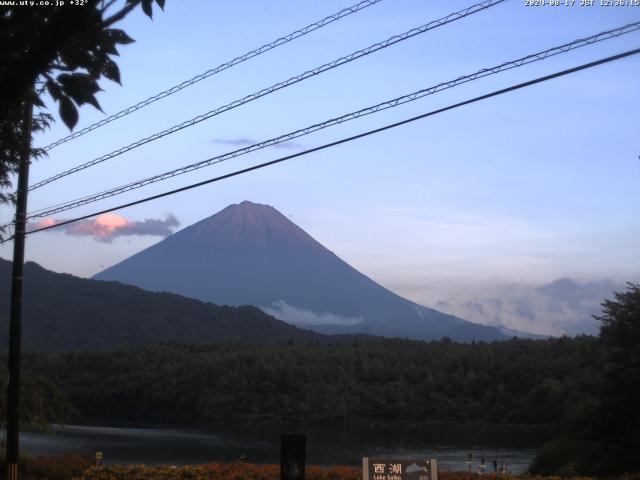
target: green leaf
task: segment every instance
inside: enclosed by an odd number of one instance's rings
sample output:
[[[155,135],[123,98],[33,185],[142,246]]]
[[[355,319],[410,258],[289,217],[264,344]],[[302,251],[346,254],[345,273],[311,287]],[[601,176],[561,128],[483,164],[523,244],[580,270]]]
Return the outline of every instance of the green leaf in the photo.
[[[75,43],[60,51],[60,55],[62,62],[71,68],[75,69],[86,65],[90,60],[90,54],[83,48]]]
[[[32,99],[33,105],[41,108],[45,108],[46,107],[44,103],[40,98],[39,96],[35,95],[34,95]]]
[[[46,83],[46,87],[51,97],[55,100],[61,99],[59,98],[63,96],[63,95],[62,91],[59,85],[54,82],[50,80],[49,79]]]
[[[86,99],[86,103],[88,103],[95,107],[98,111],[99,110],[104,113],[99,103],[95,97],[96,96],[92,95]]]
[[[105,35],[102,40],[101,43],[100,47],[102,51],[108,54],[113,55],[119,55],[119,54],[115,46],[115,41],[111,38],[109,36]]]
[[[101,74],[102,67],[102,63],[101,59],[94,55],[92,55],[89,62],[84,66],[93,78],[99,78]]]
[[[57,79],[66,94],[72,96],[77,101],[81,103],[87,99],[90,96],[101,90],[96,81],[91,75],[83,73],[75,73],[71,74],[62,74],[58,75]]]
[[[121,79],[119,69],[116,63],[109,59],[107,59],[103,62],[102,69],[102,74],[107,78],[121,85]]]
[[[96,108],[102,111],[102,110],[94,94],[101,90],[95,78],[90,75],[83,73],[74,73],[72,74],[62,74],[57,77],[58,82],[61,84],[64,94],[71,97],[78,105],[82,105],[88,103],[92,105]]]
[[[109,29],[105,31],[105,34],[113,39],[115,43],[120,44],[129,44],[135,42],[135,40],[128,36],[123,30],[119,29]]]
[[[142,8],[145,14],[150,18],[152,18],[152,4],[153,0],[142,0]]]
[[[59,101],[60,101],[60,105],[59,112],[60,116],[69,129],[73,130],[78,121],[78,113],[77,109],[69,97],[65,96],[62,96]]]

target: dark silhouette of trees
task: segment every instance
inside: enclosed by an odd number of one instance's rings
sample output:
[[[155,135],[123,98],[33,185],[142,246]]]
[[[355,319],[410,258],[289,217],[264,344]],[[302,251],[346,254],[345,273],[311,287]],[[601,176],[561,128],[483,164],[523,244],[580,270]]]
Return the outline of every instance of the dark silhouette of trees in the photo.
[[[23,270],[28,279],[23,292],[24,305],[22,342],[25,350],[39,350],[56,351],[83,348],[104,348],[137,344],[148,344],[172,341],[188,344],[212,343],[221,340],[251,343],[307,342],[318,341],[325,343],[329,337],[282,322],[252,306],[229,307],[211,304],[169,293],[151,292],[117,282],[95,281],[49,271],[32,262],[27,262]],[[9,281],[12,264],[0,258],[0,350],[6,348],[8,341]]]
[[[627,291],[615,293],[615,300],[605,300],[602,304],[603,310],[602,315],[594,317],[601,322],[598,346],[600,353],[597,367],[593,372],[595,383],[591,397],[580,408],[565,435],[555,440],[542,449],[532,467],[533,473],[548,474],[558,474],[615,475],[640,471],[640,285],[628,283]]]
[[[21,423],[45,430],[49,428],[51,423],[65,422],[71,414],[75,413],[67,395],[60,390],[60,388],[47,379],[33,371],[27,369],[22,377],[20,397],[22,407],[20,411]],[[0,424],[4,425],[7,419],[6,404],[6,395],[0,398]],[[7,380],[7,373],[4,368],[0,368],[0,382],[6,386]]]
[[[231,422],[334,424],[402,426],[435,423],[462,425],[481,424],[501,428],[511,425],[524,425],[534,428],[559,428],[572,410],[588,396],[597,358],[596,338],[587,336],[536,341],[517,339],[506,342],[463,344],[452,342],[424,342],[395,339],[359,338],[348,342],[343,338],[333,344],[297,341],[292,346],[284,339],[280,344],[262,345],[220,342],[208,345],[167,344],[110,349],[87,349],[64,353],[33,354],[24,358],[25,367],[40,373],[61,389],[84,419],[161,423],[190,426]]]
[[[586,424],[585,433],[586,440],[593,445],[590,459],[585,459],[589,464],[594,466],[594,473],[602,473],[611,474],[640,471],[640,285],[628,284],[627,292],[615,293],[615,300],[604,300],[603,305],[603,314],[594,318],[601,320],[600,337],[603,354],[603,360],[600,368],[601,382],[598,391],[598,402],[594,417]]]
[[[89,104],[101,109],[95,95],[100,89],[98,82],[103,77],[120,83],[119,68],[112,58],[118,55],[117,45],[131,43],[132,39],[123,31],[112,27],[140,4],[147,16],[152,17],[153,0],[87,0],[81,5],[49,5],[30,5],[26,2],[4,2],[0,7],[0,190],[11,187],[12,177],[19,172],[20,198],[16,213],[16,243],[14,247],[15,262],[21,266],[14,271],[14,293],[11,309],[11,351],[18,354],[11,356],[8,413],[8,449],[7,460],[11,465],[18,460],[18,393],[22,384],[20,380],[20,310],[14,308],[20,298],[23,255],[28,162],[43,155],[45,151],[31,148],[32,135],[50,126],[54,117],[47,113],[43,98],[47,93],[59,106],[59,114],[65,124],[72,130],[78,120],[78,107]],[[52,412],[47,406],[47,402],[36,399],[27,409],[34,421],[46,422],[53,419]],[[44,391],[55,398],[55,387],[45,388],[45,383],[39,382],[42,388],[26,389],[31,393]],[[0,202],[15,201],[14,195],[0,192]],[[154,0],[163,9],[164,0]],[[0,240],[5,231],[0,226]]]
[[[128,0],[121,2],[114,0],[87,0],[86,4],[77,6],[67,5],[58,7],[17,5],[0,7],[0,188],[7,189],[11,184],[11,176],[17,172],[20,155],[25,103],[29,102],[37,108],[33,126],[35,132],[47,127],[54,118],[47,112],[42,99],[46,92],[58,104],[60,118],[72,130],[78,120],[78,107],[87,103],[101,109],[95,95],[100,89],[98,81],[104,78],[120,83],[120,73],[114,57],[118,55],[117,46],[134,42],[125,32],[112,27],[140,4],[147,16],[152,17],[152,5],[155,1],[162,9],[166,0]],[[0,200],[12,199],[12,195],[0,194]],[[44,152],[33,150],[32,157],[39,157]]]

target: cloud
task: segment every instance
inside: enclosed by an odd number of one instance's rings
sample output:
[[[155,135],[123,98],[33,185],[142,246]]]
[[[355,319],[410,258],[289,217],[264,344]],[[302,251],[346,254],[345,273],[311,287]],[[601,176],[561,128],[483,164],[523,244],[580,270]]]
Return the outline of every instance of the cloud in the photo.
[[[302,149],[307,147],[303,144],[291,141],[287,141],[289,142],[278,143],[280,144],[273,145],[273,148],[280,149]]]
[[[262,140],[255,139],[242,137],[238,138],[231,138],[219,137],[211,140],[213,143],[227,145],[237,147],[244,147],[253,145],[262,142]],[[306,145],[292,141],[287,141],[273,145],[272,144],[272,148],[279,149],[300,149],[305,148]]]
[[[254,144],[259,143],[259,140],[248,138],[226,138],[222,137],[220,138],[215,138],[211,140],[214,143],[233,146],[240,146],[240,147],[253,145]]]
[[[498,286],[491,296],[477,296],[469,297],[459,296],[447,298],[437,301],[434,308],[479,323],[505,326],[512,329],[541,334],[554,335],[598,334],[599,322],[591,316],[601,313],[601,302],[606,298],[612,298],[614,291],[624,291],[624,285],[605,279],[581,282],[566,277],[538,286],[530,286],[522,284],[513,284]]]
[[[164,220],[156,219],[146,219],[142,221],[134,221],[128,220],[121,216],[113,213],[105,213],[93,219],[84,220],[59,227],[58,231],[64,231],[67,235],[78,236],[89,236],[99,241],[108,243],[112,242],[114,238],[121,236],[142,235],[167,237],[173,233],[173,228],[179,226],[180,224],[176,217],[170,214]],[[61,219],[47,218],[39,222],[28,226],[29,231],[58,224],[65,221]]]
[[[269,307],[259,307],[265,312],[275,317],[288,323],[301,326],[322,325],[354,325],[362,322],[363,318],[344,317],[330,313],[317,313],[290,305],[282,300],[278,300]]]

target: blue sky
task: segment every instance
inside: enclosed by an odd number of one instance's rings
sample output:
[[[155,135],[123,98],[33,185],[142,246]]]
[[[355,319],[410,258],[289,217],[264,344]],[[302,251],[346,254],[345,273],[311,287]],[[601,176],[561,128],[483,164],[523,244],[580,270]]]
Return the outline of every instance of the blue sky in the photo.
[[[639,56],[636,56],[423,120],[401,128],[230,180],[118,212],[131,222],[175,216],[182,228],[244,199],[273,205],[350,264],[394,291],[419,303],[442,308],[484,323],[498,322],[542,333],[574,332],[587,310],[584,304],[560,306],[567,315],[553,323],[545,313],[551,307],[540,298],[540,287],[565,277],[592,293],[596,308],[602,294],[626,281],[640,281],[640,134]],[[99,191],[237,148],[228,144],[243,139],[261,140],[525,55],[639,20],[640,7],[526,7],[523,0],[513,0],[424,34],[241,107],[33,192],[28,202],[31,210]],[[385,1],[196,85],[132,115],[59,147],[31,168],[32,183],[297,74],[472,4],[466,1],[431,2],[408,0]],[[168,0],[164,13],[157,12],[152,23],[138,11],[120,25],[137,41],[121,48],[119,63],[124,86],[105,81],[99,99],[107,115],[351,4],[339,1],[212,2],[204,0]],[[640,46],[640,33],[634,33],[452,89],[410,104],[302,138],[289,149],[272,148],[71,212],[61,218],[105,208],[367,130],[541,75]],[[108,242],[51,231],[28,237],[27,257],[51,269],[87,277],[162,239],[158,236],[125,236]],[[527,302],[539,315],[521,315],[515,307],[482,316],[470,304],[494,305],[497,298],[509,303]],[[35,142],[41,146],[68,134],[61,122]],[[78,129],[102,118],[103,113],[83,107]],[[0,255],[9,259],[12,247],[3,244]],[[3,208],[2,220],[10,219],[10,210]]]

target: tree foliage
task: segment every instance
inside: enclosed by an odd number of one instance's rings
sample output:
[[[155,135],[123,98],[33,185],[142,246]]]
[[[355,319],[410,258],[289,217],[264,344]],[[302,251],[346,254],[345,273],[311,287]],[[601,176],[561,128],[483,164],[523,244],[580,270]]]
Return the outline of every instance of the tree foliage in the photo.
[[[87,0],[86,4],[77,6],[68,5],[57,7],[16,5],[0,7],[0,106],[0,188],[8,188],[11,184],[11,175],[17,172],[22,144],[22,136],[25,102],[30,101],[37,109],[34,127],[36,132],[48,126],[54,117],[47,114],[44,99],[46,93],[57,103],[60,118],[71,130],[78,123],[78,107],[88,104],[100,109],[96,95],[100,90],[99,81],[104,78],[120,83],[120,72],[114,59],[118,54],[118,46],[134,42],[123,30],[118,29],[113,26],[140,4],[146,15],[151,17],[153,0]],[[159,7],[164,8],[165,0],[155,0]],[[43,152],[35,150],[31,156],[36,156]],[[11,196],[4,195],[0,200],[5,200]]]
[[[628,284],[627,292],[615,293],[615,300],[605,300],[602,305],[603,313],[595,318],[601,322],[600,337],[603,353],[603,360],[600,366],[601,382],[598,391],[598,405],[594,412],[594,417],[585,422],[584,435],[587,442],[592,445],[590,456],[585,462],[594,467],[593,473],[611,473],[640,472],[640,285]]]
[[[21,406],[20,413],[20,420],[21,424],[47,430],[51,423],[63,423],[75,412],[67,396],[54,384],[49,380],[31,370],[25,371],[21,380],[20,399]],[[6,404],[7,398],[5,394],[0,399],[0,424],[6,424],[7,415]],[[0,381],[3,385],[7,384],[7,370],[3,367],[0,371]]]
[[[194,346],[172,344],[123,348],[115,350],[85,350],[65,353],[32,355],[25,358],[25,364],[49,378],[67,395],[83,419],[157,423],[197,426],[229,422],[382,425],[407,425],[428,423],[479,424],[494,426],[522,425],[559,428],[594,387],[588,383],[597,361],[596,341],[592,336],[538,341],[526,340],[486,343],[422,342],[396,339],[354,338],[348,343],[331,344],[301,343],[274,345],[255,345],[228,343]]]
[[[601,322],[599,339],[600,359],[593,374],[596,379],[591,401],[577,416],[566,435],[549,444],[540,454],[534,465],[534,473],[549,473],[611,475],[640,471],[640,285],[629,284],[626,292],[615,293],[615,300],[604,300],[602,315],[594,317]]]
[[[169,293],[146,291],[136,287],[115,282],[97,281],[51,272],[32,262],[27,262],[24,267],[22,342],[25,350],[67,350],[81,348],[94,348],[156,343],[171,341],[200,344],[224,340],[251,343],[285,343],[290,340],[297,343],[317,340],[326,342],[329,337],[285,323],[252,306],[229,307],[215,305]],[[9,307],[11,278],[11,262],[0,259],[0,351],[8,346]]]

